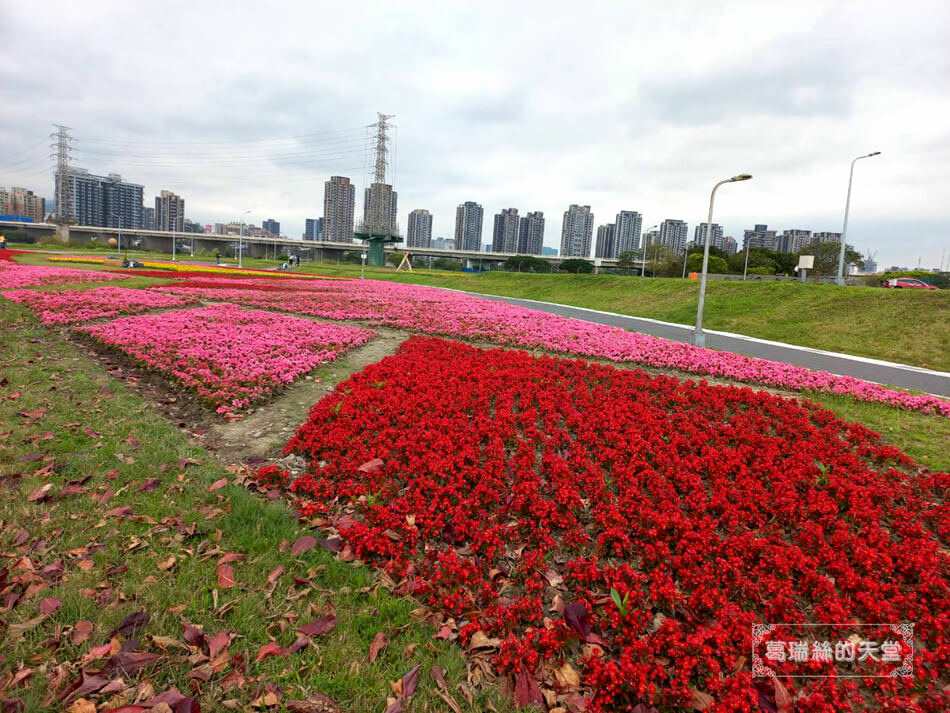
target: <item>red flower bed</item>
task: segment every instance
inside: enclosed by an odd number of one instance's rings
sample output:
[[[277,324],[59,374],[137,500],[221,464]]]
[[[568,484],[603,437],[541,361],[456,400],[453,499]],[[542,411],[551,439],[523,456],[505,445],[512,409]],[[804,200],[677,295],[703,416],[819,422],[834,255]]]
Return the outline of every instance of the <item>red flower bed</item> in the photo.
[[[723,387],[502,349],[484,350],[435,338],[413,337],[395,355],[364,369],[316,405],[286,449],[310,458],[310,471],[291,482],[272,467],[260,473],[269,484],[284,484],[297,496],[302,512],[335,529],[356,556],[376,563],[457,626],[462,645],[493,648],[496,670],[512,679],[517,699],[538,700],[543,690],[574,711],[568,693],[589,695],[592,711],[671,710],[709,704],[715,710],[791,710],[783,695],[793,696],[796,710],[827,711],[857,708],[946,711],[950,700],[943,691],[950,651],[946,639],[950,618],[947,542],[950,537],[950,511],[945,501],[950,474],[920,472],[912,461],[861,425],[845,423],[820,407],[745,388]],[[787,679],[785,687],[751,675],[749,658],[753,623],[917,622],[916,677],[891,679]]]

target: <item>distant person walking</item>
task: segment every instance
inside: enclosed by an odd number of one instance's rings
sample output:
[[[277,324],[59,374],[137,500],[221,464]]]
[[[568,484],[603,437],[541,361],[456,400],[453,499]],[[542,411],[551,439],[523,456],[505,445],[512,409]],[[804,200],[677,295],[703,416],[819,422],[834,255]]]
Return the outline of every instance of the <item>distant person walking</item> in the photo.
[[[217,249],[215,255],[216,264],[220,264],[220,253]]]

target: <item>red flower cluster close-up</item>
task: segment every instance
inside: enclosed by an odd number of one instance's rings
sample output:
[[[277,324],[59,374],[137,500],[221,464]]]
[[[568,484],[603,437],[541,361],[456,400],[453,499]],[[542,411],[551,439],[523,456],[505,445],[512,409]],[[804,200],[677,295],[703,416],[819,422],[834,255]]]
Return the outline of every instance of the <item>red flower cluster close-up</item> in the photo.
[[[477,348],[436,338],[413,337],[393,355],[351,377],[318,403],[285,450],[309,458],[309,471],[293,479],[272,467],[261,478],[294,493],[302,512],[337,534],[355,556],[377,565],[456,627],[462,644],[471,647],[495,641],[493,665],[529,698],[542,688],[560,696],[573,687],[594,711],[697,708],[726,711],[781,710],[829,711],[853,708],[947,711],[950,610],[947,545],[950,538],[949,473],[928,473],[865,427],[840,420],[822,407],[746,388],[716,386],[570,359],[534,356],[518,351]],[[785,685],[753,676],[750,663],[753,624],[914,622],[918,646],[914,678],[787,680]],[[562,672],[579,669],[579,683]]]

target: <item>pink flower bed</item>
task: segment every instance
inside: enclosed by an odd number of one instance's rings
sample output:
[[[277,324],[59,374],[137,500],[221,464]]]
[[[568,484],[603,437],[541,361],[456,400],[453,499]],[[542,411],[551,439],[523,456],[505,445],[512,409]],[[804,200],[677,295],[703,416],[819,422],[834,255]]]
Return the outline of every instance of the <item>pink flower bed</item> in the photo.
[[[219,304],[206,307],[122,318],[106,323],[76,328],[104,344],[117,348],[145,366],[170,376],[186,387],[192,388],[220,413],[227,413],[260,400],[322,363],[335,359],[340,353],[366,342],[375,335],[372,331],[361,328],[321,323],[295,317],[245,309],[235,305]]]
[[[887,388],[865,380],[747,356],[705,348],[625,330],[621,328],[582,321],[450,291],[412,285],[367,280],[342,282],[322,282],[298,291],[257,289],[167,287],[151,288],[180,294],[197,294],[208,300],[220,300],[340,320],[368,320],[372,323],[426,333],[623,362],[629,362],[799,391],[814,391],[841,394],[869,402],[880,402],[910,410],[937,413],[950,417],[950,402],[931,395],[916,395]]]
[[[0,289],[10,289],[57,284],[98,282],[122,279],[129,279],[130,276],[76,269],[26,265],[21,265],[11,261],[0,261]]]
[[[70,290],[40,291],[24,289],[0,293],[6,298],[25,305],[34,311],[42,322],[49,325],[72,324],[108,317],[145,312],[150,310],[185,306],[197,302],[197,297],[189,295],[175,295],[154,291],[107,286],[85,290]]]

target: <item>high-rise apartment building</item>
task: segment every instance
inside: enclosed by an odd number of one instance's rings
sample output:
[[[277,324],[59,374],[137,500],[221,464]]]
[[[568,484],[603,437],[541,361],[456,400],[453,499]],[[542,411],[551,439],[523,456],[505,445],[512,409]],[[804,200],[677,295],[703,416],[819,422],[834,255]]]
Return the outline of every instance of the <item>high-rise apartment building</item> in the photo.
[[[782,252],[789,253],[797,253],[813,241],[812,234],[810,230],[792,229],[785,229],[778,240],[779,245],[778,249]]]
[[[123,181],[119,174],[110,174],[104,177],[92,175],[86,169],[74,168],[64,177],[69,186],[57,189],[57,196],[63,190],[68,190],[72,197],[72,215],[58,217],[83,225],[130,228],[141,228],[144,186]],[[64,178],[57,174],[57,182],[61,182]]]
[[[280,237],[280,222],[270,218],[263,221],[262,226],[263,230],[267,232],[276,237]]]
[[[694,229],[694,237],[692,243],[702,248],[705,244],[707,229],[707,223],[703,222],[696,225]],[[710,241],[710,246],[723,249],[723,229],[720,224],[712,223],[712,235]]]
[[[595,257],[600,258],[617,258],[615,239],[615,223],[598,226],[595,248]]]
[[[323,239],[323,234],[324,218],[319,218],[315,219],[311,218],[307,218],[305,221],[305,230],[302,238],[303,240],[316,241]]]
[[[642,227],[642,215],[635,211],[619,211],[614,222],[615,227],[614,240],[616,256],[628,251],[639,250]]]
[[[36,195],[30,190],[19,187],[13,187],[8,190],[0,188],[0,215],[10,215],[38,222],[43,222],[45,218],[46,204],[45,198]]]
[[[823,232],[815,232],[812,238],[812,242],[821,243],[841,243],[841,232]]]
[[[517,208],[508,208],[495,215],[494,220],[493,238],[491,243],[493,252],[517,253],[520,229],[520,222]]]
[[[517,253],[524,255],[541,255],[543,248],[544,229],[545,221],[542,210],[541,211],[528,212],[526,216],[521,218],[519,228],[519,235]]]
[[[776,230],[768,230],[767,224],[755,224],[754,229],[744,231],[744,249],[759,248],[776,251],[780,248]]]
[[[483,209],[481,205],[471,201],[468,201],[457,206],[454,243],[455,249],[462,250],[479,251],[482,245]]]
[[[688,238],[688,225],[685,221],[677,219],[666,219],[660,225],[656,243],[667,246],[674,254],[679,254],[685,251]]]
[[[737,242],[733,236],[724,236],[723,241],[722,250],[728,255],[732,255],[737,253],[738,249]]]
[[[362,231],[377,234],[397,234],[397,193],[390,184],[374,183],[364,191],[364,203]]]
[[[573,257],[590,258],[593,229],[593,216],[589,205],[581,206],[573,203],[563,215],[561,244],[560,255],[566,257]]]
[[[185,200],[178,195],[168,190],[162,190],[155,200],[155,230],[184,232],[185,210]]]
[[[148,230],[155,230],[155,211],[154,207],[143,207],[142,216],[142,228]]]
[[[355,187],[348,177],[333,176],[325,183],[323,240],[334,242],[353,242],[354,215],[355,209]]]
[[[406,243],[406,248],[430,248],[432,241],[432,215],[428,210],[422,209],[415,209],[409,213],[407,226]]]

